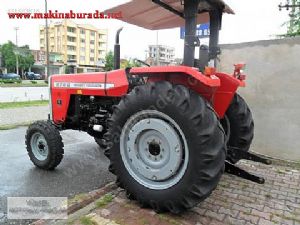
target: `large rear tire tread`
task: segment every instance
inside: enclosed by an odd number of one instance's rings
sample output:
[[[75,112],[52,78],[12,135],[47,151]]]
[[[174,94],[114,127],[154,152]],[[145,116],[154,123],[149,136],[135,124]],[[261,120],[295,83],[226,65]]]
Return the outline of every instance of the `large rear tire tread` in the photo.
[[[249,151],[250,146],[252,142],[254,135],[254,123],[251,112],[247,104],[243,98],[239,94],[235,94],[233,99],[225,115],[228,119],[230,126],[230,135],[228,139],[227,146],[228,148],[233,147],[240,149],[242,151]],[[236,163],[240,160],[229,154],[228,154],[227,158],[231,163]]]
[[[62,141],[62,138],[59,132],[59,131],[54,124],[50,121],[36,121],[29,126],[27,130],[25,138],[25,142],[28,154],[30,158],[34,165],[41,169],[48,170],[52,170],[56,168],[60,163],[62,160],[64,153],[64,148],[63,150],[64,145]],[[38,160],[33,154],[30,142],[32,136],[35,132],[39,132],[44,136],[46,140],[48,145],[49,151],[48,158],[43,161]]]
[[[105,135],[108,145],[105,154],[110,160],[109,170],[117,176],[117,184],[125,189],[128,195],[132,199],[136,199],[143,207],[148,206],[152,207],[156,212],[169,211],[173,213],[179,213],[194,206],[199,202],[207,198],[216,187],[224,171],[224,164],[226,155],[225,134],[213,109],[207,101],[194,92],[181,85],[173,85],[169,82],[163,81],[164,82],[148,83],[145,85],[136,87],[128,95],[124,96],[120,102],[114,109],[113,115],[109,121],[108,131]],[[152,109],[154,105],[157,110],[166,114],[176,121],[182,130],[187,140],[190,155],[189,160],[188,167],[180,181],[175,185],[167,189],[159,190],[155,190],[147,188],[135,181],[127,171],[120,155],[120,144],[119,139],[122,128],[129,117],[142,110]],[[165,101],[169,103],[163,108],[157,107],[159,101]]]

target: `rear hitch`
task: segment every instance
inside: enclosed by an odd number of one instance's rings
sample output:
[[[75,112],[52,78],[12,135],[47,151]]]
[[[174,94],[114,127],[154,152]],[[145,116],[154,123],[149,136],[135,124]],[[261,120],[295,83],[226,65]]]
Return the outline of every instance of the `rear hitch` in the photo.
[[[249,160],[261,163],[268,165],[272,164],[272,161],[268,159],[253,153],[247,152],[244,151],[234,147],[230,147],[228,150],[228,158],[232,157],[233,158],[238,160],[242,159]],[[262,177],[257,176],[246,171],[242,169],[228,161],[226,161],[225,164],[225,170],[226,172],[240,177],[260,184],[264,184],[266,180]]]

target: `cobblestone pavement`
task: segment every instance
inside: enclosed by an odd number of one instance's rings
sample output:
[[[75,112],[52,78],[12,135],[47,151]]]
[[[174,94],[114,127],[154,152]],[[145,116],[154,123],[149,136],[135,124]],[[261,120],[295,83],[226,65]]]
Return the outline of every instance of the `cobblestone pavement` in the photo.
[[[0,109],[0,125],[6,125],[21,124],[31,122],[33,121],[47,119],[47,116],[49,112],[49,106],[35,106],[33,107],[12,108],[2,109]]]
[[[262,185],[251,182],[231,175],[225,174],[222,179],[217,188],[210,197],[191,210],[179,216],[168,214],[156,214],[153,210],[140,208],[136,202],[126,199],[125,192],[121,189],[117,189],[107,194],[95,203],[93,208],[72,221],[68,221],[68,224],[80,225],[89,221],[93,224],[108,224],[147,225],[170,224],[177,225],[181,224],[188,225],[220,225],[224,224],[243,225],[264,225],[275,224],[296,225],[300,224],[300,166],[276,165],[269,166],[251,162],[240,162],[240,167],[266,178],[266,183]],[[62,224],[67,224],[65,220]]]

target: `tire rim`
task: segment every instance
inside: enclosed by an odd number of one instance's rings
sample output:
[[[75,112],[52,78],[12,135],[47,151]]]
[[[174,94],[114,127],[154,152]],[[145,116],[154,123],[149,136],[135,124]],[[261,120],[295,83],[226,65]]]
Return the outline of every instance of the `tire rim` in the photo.
[[[49,150],[48,151],[48,146],[47,142],[45,138],[41,133],[37,132],[33,134],[30,141],[31,147],[33,154],[37,160],[38,159],[39,161],[43,161],[47,159]]]
[[[123,162],[130,175],[138,182],[144,186],[151,189],[167,189],[179,182],[185,173],[188,164],[189,154],[187,143],[184,135],[178,124],[171,118],[165,114],[154,110],[143,110],[130,117],[127,121],[122,130],[120,138],[120,151]]]

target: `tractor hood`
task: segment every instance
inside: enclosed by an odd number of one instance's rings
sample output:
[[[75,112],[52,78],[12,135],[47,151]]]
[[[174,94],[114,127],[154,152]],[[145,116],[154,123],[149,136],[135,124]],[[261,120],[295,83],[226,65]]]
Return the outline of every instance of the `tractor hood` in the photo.
[[[105,9],[104,13],[115,12],[122,12],[122,18],[118,18],[125,22],[139,26],[148,29],[152,30],[165,29],[171,28],[180,27],[184,26],[184,19],[165,8],[158,5],[151,0],[133,0],[129,2],[106,10]],[[197,24],[205,23],[209,22],[209,15],[208,11],[210,11],[211,7],[208,1],[202,1],[199,5],[197,21]],[[162,4],[166,4],[182,14],[184,7],[181,0],[161,0]],[[209,0],[215,4],[222,4],[224,7],[224,13],[234,14],[233,10],[226,4],[221,0]]]

